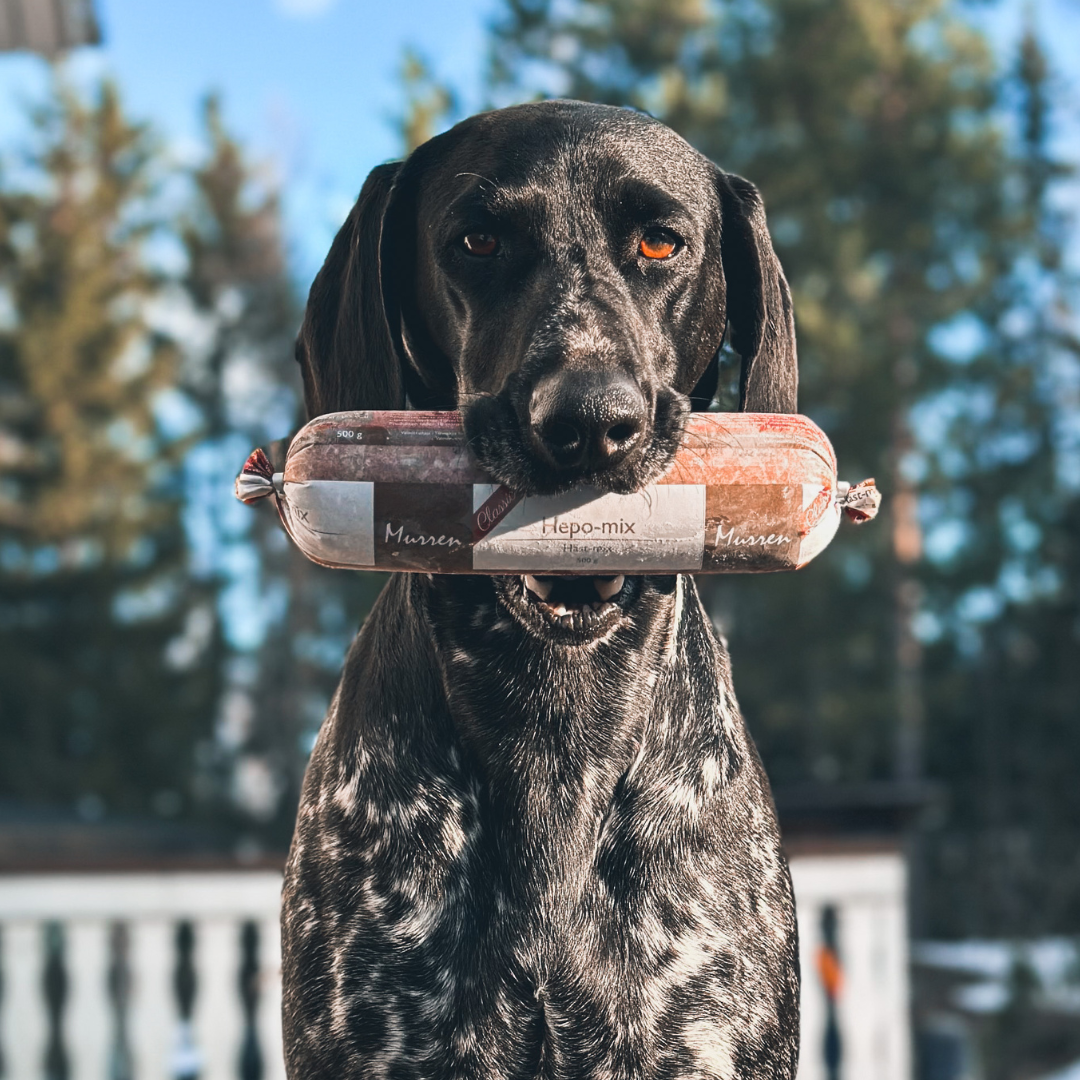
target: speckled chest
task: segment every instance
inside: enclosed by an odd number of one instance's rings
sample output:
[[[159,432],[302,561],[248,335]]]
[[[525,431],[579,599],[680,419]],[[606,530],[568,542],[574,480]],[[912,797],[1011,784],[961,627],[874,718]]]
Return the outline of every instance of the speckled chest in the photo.
[[[593,669],[519,701],[500,704],[501,678],[466,672],[484,666],[484,642],[433,638],[431,685],[414,669],[414,699],[424,713],[404,718],[378,677],[366,689],[383,693],[382,711],[353,715],[349,739],[312,762],[286,888],[286,1029],[293,1032],[293,1076],[501,1077],[674,1076],[781,1077],[792,1075],[798,1022],[792,899],[768,792],[717,660],[715,638],[682,597],[676,625],[639,643],[636,655],[594,658]],[[347,679],[331,721],[343,726]],[[593,698],[581,687],[598,685],[606,692]]]

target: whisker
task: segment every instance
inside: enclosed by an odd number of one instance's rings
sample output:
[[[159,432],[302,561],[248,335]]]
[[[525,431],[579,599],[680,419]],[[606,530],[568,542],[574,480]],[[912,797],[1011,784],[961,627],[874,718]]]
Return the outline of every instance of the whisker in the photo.
[[[488,185],[493,189],[497,189],[497,182],[474,172],[463,171],[455,174],[455,178],[464,177],[474,177],[481,181],[481,183]]]

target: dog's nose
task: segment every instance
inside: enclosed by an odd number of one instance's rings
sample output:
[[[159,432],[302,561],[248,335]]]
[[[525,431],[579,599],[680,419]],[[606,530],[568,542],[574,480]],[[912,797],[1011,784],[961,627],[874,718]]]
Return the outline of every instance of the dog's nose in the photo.
[[[598,377],[595,373],[564,374],[543,379],[533,391],[530,404],[530,421],[534,439],[542,454],[559,469],[580,469],[590,471],[614,466],[639,445],[647,425],[647,408],[644,396],[637,385],[623,375]]]

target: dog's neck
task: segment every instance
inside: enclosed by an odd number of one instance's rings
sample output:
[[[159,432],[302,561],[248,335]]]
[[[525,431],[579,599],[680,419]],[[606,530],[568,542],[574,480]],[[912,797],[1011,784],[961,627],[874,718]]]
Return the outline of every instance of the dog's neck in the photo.
[[[677,634],[687,603],[698,604],[689,578],[648,578],[628,620],[606,638],[591,644],[572,646],[545,641],[520,625],[476,579],[443,579],[426,591],[425,604],[451,717],[463,747],[481,777],[492,820],[506,833],[503,850],[519,853],[531,873],[559,848],[561,865],[590,865],[583,849],[595,843],[600,820],[609,812],[621,779],[630,771],[648,733],[661,682],[669,678],[677,659]]]

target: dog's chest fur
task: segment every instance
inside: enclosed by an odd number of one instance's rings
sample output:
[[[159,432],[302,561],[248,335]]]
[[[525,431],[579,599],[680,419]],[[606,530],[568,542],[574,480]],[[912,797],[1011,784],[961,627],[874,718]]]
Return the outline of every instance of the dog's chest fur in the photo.
[[[794,1076],[798,1037],[798,977],[790,884],[767,787],[732,694],[726,651],[713,635],[690,578],[644,578],[635,617],[602,642],[568,651],[524,632],[481,582],[400,576],[391,582],[353,648],[343,681],[310,765],[286,882],[287,1056],[303,1077],[517,1078],[656,1077],[788,1078]]]

